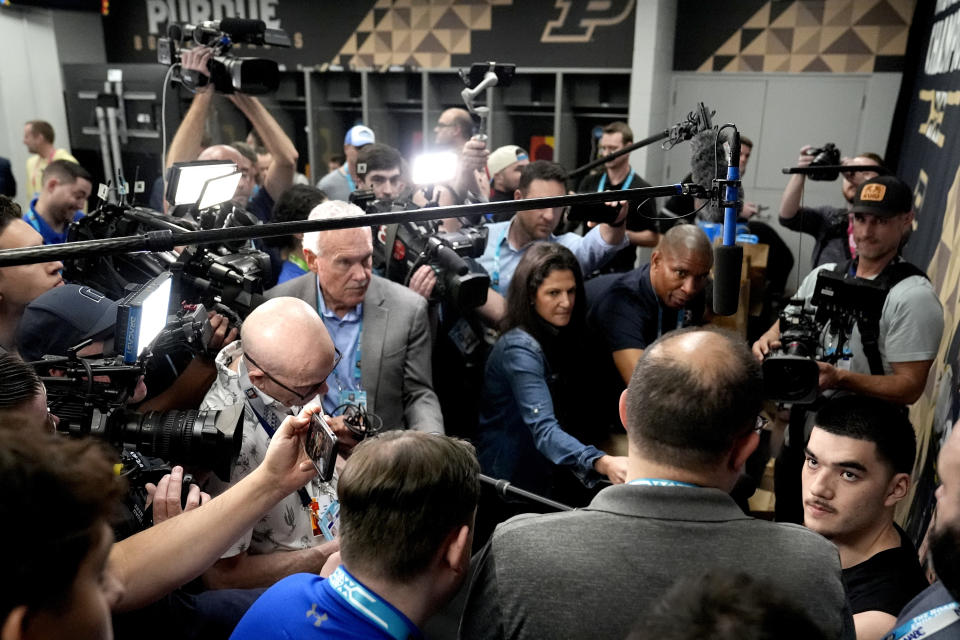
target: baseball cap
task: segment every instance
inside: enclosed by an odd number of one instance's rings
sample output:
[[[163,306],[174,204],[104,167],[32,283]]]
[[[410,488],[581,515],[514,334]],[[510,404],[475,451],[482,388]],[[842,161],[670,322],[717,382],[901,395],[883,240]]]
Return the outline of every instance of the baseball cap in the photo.
[[[375,137],[374,133],[370,128],[363,125],[356,125],[349,130],[346,135],[344,140],[344,144],[353,146],[358,148],[375,142]]]
[[[17,340],[18,351],[26,361],[39,360],[45,355],[65,356],[68,349],[88,338],[109,339],[116,324],[118,307],[117,303],[95,290],[88,287],[74,284],[67,284],[47,291],[29,304],[25,309],[18,329]]]
[[[872,178],[864,182],[859,188],[851,209],[852,213],[862,213],[885,217],[891,217],[895,215],[911,211],[913,196],[911,188],[896,176],[885,175]]]
[[[487,160],[487,167],[489,175],[492,177],[510,165],[518,161],[528,159],[528,155],[521,147],[514,145],[505,145],[491,152]]]

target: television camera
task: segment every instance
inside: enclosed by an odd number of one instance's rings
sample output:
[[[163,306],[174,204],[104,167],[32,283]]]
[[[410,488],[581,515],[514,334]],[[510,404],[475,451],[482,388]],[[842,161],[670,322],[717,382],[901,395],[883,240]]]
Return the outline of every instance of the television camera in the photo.
[[[279,85],[279,66],[276,62],[261,58],[232,56],[229,52],[236,43],[260,46],[291,47],[291,40],[283,30],[267,28],[262,20],[235,18],[225,18],[218,21],[208,21],[193,25],[170,24],[165,38],[158,39],[158,62],[169,66],[181,62],[181,48],[190,41],[198,46],[210,46],[214,52],[208,62],[209,80],[201,74],[185,70],[181,72],[182,82],[194,88],[212,84],[217,92],[226,94],[239,93],[259,95],[275,92]]]
[[[888,289],[883,284],[857,277],[846,277],[833,271],[823,270],[818,273],[814,294],[810,301],[813,308],[806,307],[803,300],[792,300],[780,315],[781,347],[767,356],[762,365],[765,393],[769,400],[807,405],[815,400],[819,390],[819,370],[817,360],[833,364],[851,356],[848,342],[855,326],[859,329],[861,344],[866,345],[879,339],[879,322]]]

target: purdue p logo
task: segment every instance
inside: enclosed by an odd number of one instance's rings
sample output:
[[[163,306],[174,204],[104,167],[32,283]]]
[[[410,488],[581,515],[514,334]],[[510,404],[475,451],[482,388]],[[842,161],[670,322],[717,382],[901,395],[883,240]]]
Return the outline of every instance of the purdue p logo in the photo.
[[[886,186],[881,184],[868,184],[863,187],[860,196],[860,200],[864,202],[882,202],[885,196]]]

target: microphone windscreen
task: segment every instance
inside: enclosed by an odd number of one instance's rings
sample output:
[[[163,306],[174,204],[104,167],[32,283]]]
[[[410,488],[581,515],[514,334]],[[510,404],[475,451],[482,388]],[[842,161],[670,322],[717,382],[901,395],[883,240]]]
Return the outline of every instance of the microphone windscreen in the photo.
[[[266,27],[265,23],[261,20],[237,18],[222,18],[219,23],[220,30],[230,35],[233,40],[241,40],[247,37],[260,35],[265,33]]]
[[[691,140],[691,173],[693,182],[708,190],[712,187],[712,180],[716,178],[725,179],[727,172],[727,165],[722,146],[718,148],[716,144],[716,133],[713,129],[699,133]],[[715,202],[711,202],[698,213],[698,219],[714,222],[723,222],[723,210],[718,207]]]
[[[742,247],[738,245],[727,246],[721,245],[715,247],[714,256],[713,310],[716,314],[727,316],[735,314],[738,309],[743,251]]]

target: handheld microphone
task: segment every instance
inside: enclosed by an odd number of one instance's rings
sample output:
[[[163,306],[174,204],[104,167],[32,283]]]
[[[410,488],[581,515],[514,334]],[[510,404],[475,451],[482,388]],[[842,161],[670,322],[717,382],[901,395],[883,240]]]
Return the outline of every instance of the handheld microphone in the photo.
[[[715,248],[714,271],[713,309],[716,314],[728,316],[736,313],[738,307],[743,250],[741,246],[735,245],[737,214],[737,201],[739,197],[739,189],[736,184],[740,177],[739,172],[740,138],[739,133],[734,126],[730,139],[728,157],[727,182],[724,199],[727,205],[724,210],[722,245]]]

